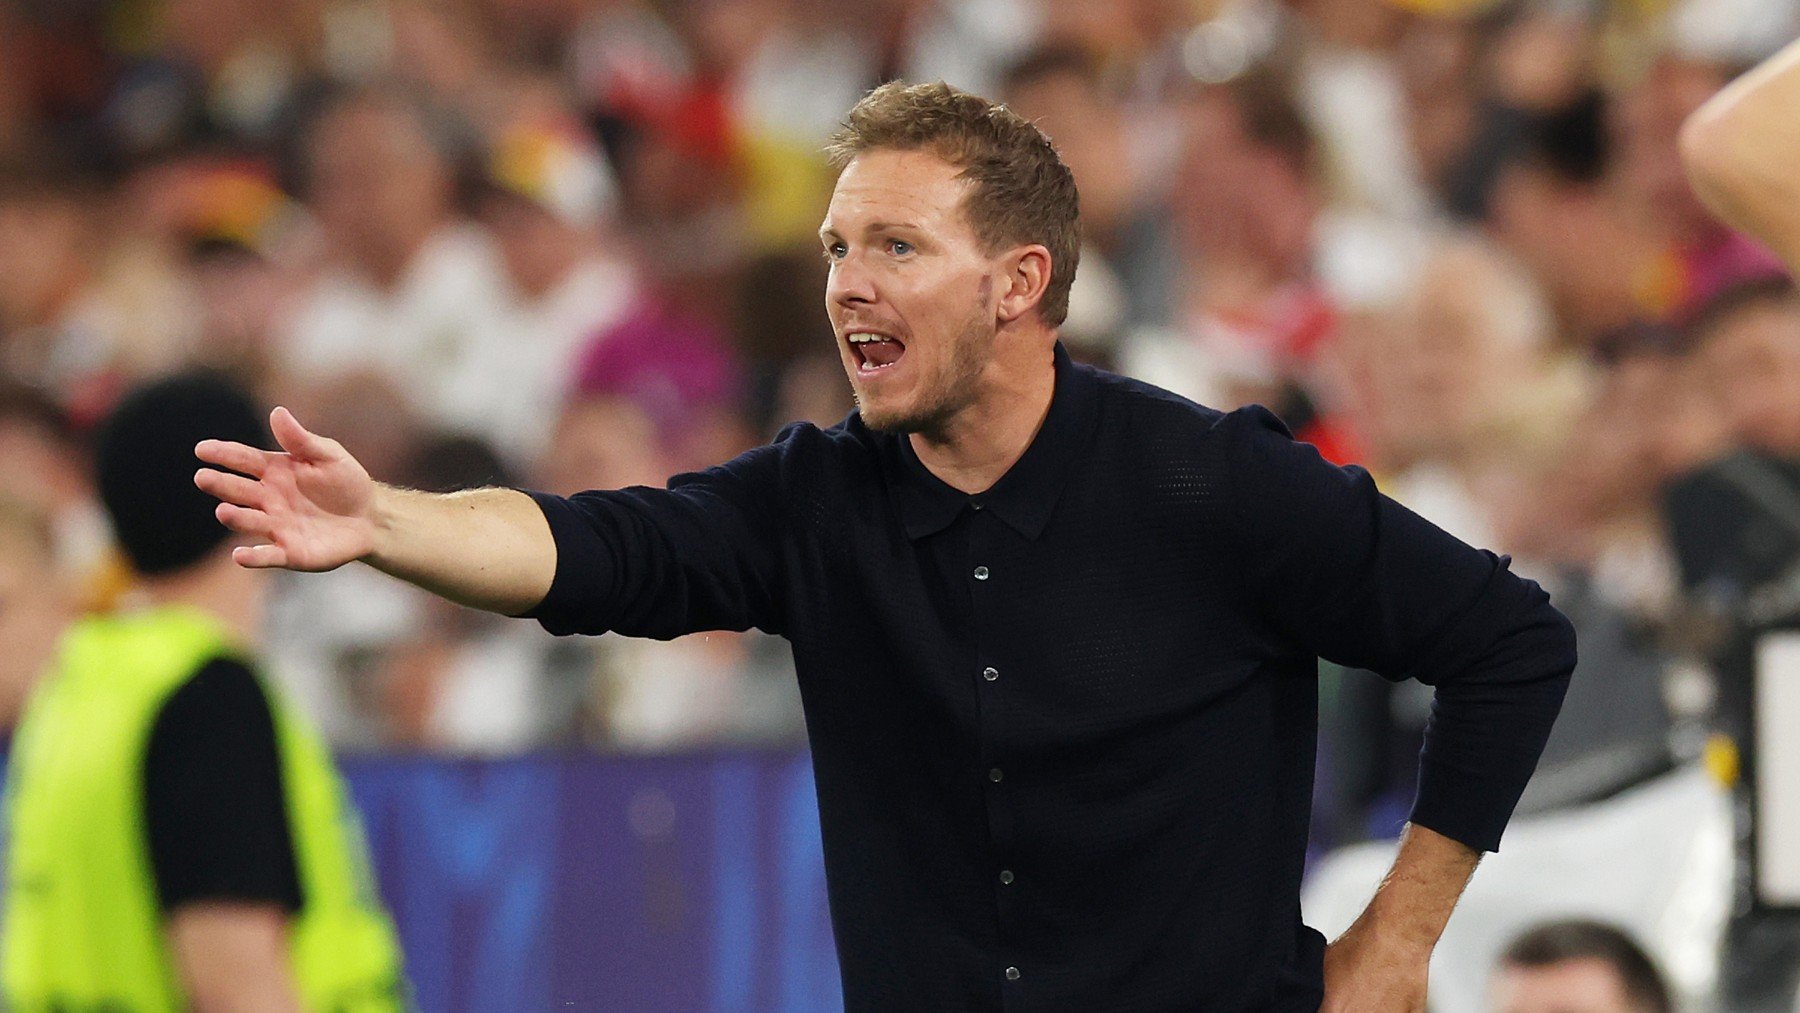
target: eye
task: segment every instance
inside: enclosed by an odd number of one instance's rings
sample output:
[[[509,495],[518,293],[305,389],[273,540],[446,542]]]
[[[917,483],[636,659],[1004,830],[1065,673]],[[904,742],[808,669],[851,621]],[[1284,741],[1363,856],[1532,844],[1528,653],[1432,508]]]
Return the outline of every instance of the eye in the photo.
[[[834,261],[842,258],[847,253],[845,245],[841,242],[831,242],[824,245],[822,252],[823,257],[828,261]]]
[[[911,243],[896,239],[892,239],[888,241],[887,246],[890,252],[898,256],[904,256],[913,252],[914,248]]]

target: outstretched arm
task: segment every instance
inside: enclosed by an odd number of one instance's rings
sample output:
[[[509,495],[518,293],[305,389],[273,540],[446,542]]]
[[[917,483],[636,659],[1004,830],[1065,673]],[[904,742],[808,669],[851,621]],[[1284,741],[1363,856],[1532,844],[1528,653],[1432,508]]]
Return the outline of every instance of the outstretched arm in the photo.
[[[529,496],[513,490],[486,489],[443,495],[404,490],[376,483],[339,442],[307,431],[285,408],[276,408],[270,426],[283,452],[270,452],[236,443],[208,440],[195,447],[198,458],[228,471],[205,468],[195,474],[198,487],[221,500],[216,515],[227,528],[262,539],[261,543],[235,548],[232,558],[245,567],[275,567],[318,572],[358,560],[461,604],[511,615],[523,614],[541,602],[550,589],[558,552],[542,512]]]
[[[1728,223],[1760,239],[1783,258],[1790,271],[1800,274],[1800,176],[1793,171],[1800,162],[1800,42],[1795,42],[1721,91],[1695,113],[1682,128],[1681,154],[1695,191],[1710,208]]]

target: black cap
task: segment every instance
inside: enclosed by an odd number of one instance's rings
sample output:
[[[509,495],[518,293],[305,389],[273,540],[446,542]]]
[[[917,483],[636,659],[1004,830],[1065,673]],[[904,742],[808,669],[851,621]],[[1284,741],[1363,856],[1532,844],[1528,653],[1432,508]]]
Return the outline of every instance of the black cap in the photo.
[[[200,561],[231,534],[215,517],[216,499],[194,486],[193,475],[199,465],[193,447],[203,439],[222,439],[267,448],[272,445],[259,408],[242,388],[215,372],[189,372],[140,387],[128,394],[100,427],[94,454],[97,487],[119,544],[140,574],[163,575]]]

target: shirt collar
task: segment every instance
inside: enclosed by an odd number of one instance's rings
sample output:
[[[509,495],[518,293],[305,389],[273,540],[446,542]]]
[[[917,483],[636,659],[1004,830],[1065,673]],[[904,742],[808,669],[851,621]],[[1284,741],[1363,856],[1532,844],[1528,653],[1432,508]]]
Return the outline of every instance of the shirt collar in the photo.
[[[947,528],[965,508],[987,509],[1028,539],[1037,539],[1046,525],[1076,459],[1084,453],[1095,425],[1096,390],[1093,373],[1073,362],[1059,341],[1054,350],[1055,383],[1052,401],[1043,425],[1020,459],[989,490],[973,495],[962,493],[931,474],[919,460],[905,436],[886,435],[881,457],[890,495],[908,537],[917,540]]]

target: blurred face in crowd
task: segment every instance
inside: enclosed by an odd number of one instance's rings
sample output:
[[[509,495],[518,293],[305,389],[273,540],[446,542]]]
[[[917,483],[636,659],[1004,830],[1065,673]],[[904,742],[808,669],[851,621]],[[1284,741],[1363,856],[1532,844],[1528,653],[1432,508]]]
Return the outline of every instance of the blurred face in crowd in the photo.
[[[209,361],[224,368],[241,368],[253,373],[264,365],[276,329],[274,323],[286,293],[285,280],[273,264],[246,250],[219,250],[192,260],[192,279],[199,299],[201,347]]]
[[[1546,322],[1524,280],[1506,269],[1495,253],[1475,245],[1454,244],[1435,253],[1410,299],[1374,332],[1381,351],[1375,374],[1382,415],[1380,427],[1401,459],[1452,454],[1475,448],[1522,393],[1543,374]]]
[[[450,213],[451,176],[417,116],[396,100],[356,99],[330,110],[314,128],[308,155],[310,198],[330,238],[364,269],[389,282],[402,271],[416,249]]]
[[[1025,118],[1037,123],[1053,140],[1058,153],[1075,177],[1080,193],[1083,224],[1092,236],[1122,225],[1136,195],[1136,178],[1123,132],[1121,111],[1111,106],[1097,87],[1077,72],[1055,72],[1021,84],[1007,98],[1007,105]]]
[[[1597,958],[1584,958],[1541,966],[1504,966],[1497,972],[1490,988],[1490,1009],[1495,1013],[1639,1013],[1618,971],[1605,961]]]
[[[623,488],[635,485],[659,485],[676,469],[662,450],[662,438],[651,416],[627,398],[614,395],[576,397],[565,406],[535,480],[543,488],[567,495],[590,488]]]
[[[530,201],[510,194],[495,193],[481,203],[480,216],[495,240],[508,277],[517,289],[528,297],[541,297],[561,282],[580,260],[587,246],[587,236],[552,213]]]
[[[1476,426],[1508,381],[1522,377],[1530,363],[1535,350],[1504,333],[1482,282],[1491,280],[1491,275],[1447,269],[1440,264],[1430,271],[1427,284],[1404,319],[1409,339],[1406,354],[1396,357],[1395,368],[1415,402],[1459,435]]]
[[[1679,238],[1693,239],[1719,227],[1693,191],[1680,162],[1678,139],[1682,124],[1729,80],[1729,74],[1709,64],[1664,55],[1613,108],[1612,134],[1619,148],[1620,174],[1629,205],[1647,212]]]
[[[1789,299],[1778,302],[1760,302],[1733,313],[1714,326],[1702,349],[1702,360],[1716,399],[1738,441],[1777,454],[1800,458],[1800,302]]]
[[[841,357],[867,425],[896,432],[934,432],[975,401],[983,372],[992,360],[997,329],[996,294],[999,260],[985,254],[961,206],[969,188],[957,167],[926,151],[872,150],[852,159],[840,176],[820,233],[829,268],[825,299]]]
[[[1310,265],[1318,200],[1298,153],[1252,138],[1247,125],[1249,114],[1242,104],[1256,99],[1237,96],[1224,89],[1213,89],[1189,110],[1189,141],[1175,190],[1182,195],[1174,208],[1181,239],[1211,265],[1214,277],[1246,271],[1275,282],[1304,274]]]
[[[23,193],[0,197],[0,327],[23,327],[47,324],[75,292],[86,273],[84,262],[90,236],[88,218],[75,200],[56,195]]]

